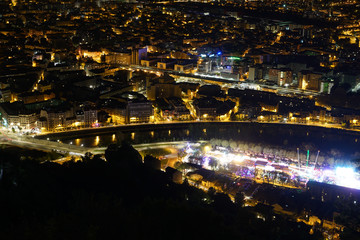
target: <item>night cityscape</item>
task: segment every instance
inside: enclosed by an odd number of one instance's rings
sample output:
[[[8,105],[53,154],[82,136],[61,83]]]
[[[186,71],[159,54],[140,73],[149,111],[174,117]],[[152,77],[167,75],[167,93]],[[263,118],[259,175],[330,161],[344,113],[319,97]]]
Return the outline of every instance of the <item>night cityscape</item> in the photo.
[[[151,0],[0,0],[0,239],[182,239],[299,240],[360,240],[360,0]]]

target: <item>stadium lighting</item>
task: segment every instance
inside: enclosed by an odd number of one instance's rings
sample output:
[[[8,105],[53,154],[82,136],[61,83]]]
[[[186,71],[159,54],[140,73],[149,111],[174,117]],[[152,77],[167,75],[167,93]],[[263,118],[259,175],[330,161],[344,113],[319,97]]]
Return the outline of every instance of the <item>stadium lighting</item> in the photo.
[[[337,177],[343,177],[345,178],[354,177],[355,175],[354,169],[346,167],[337,167],[335,171]]]
[[[345,167],[338,167],[335,169],[336,179],[336,184],[342,186],[352,188],[360,189],[360,181],[356,178],[356,174],[353,168]]]
[[[266,165],[265,167],[265,171],[275,171],[275,168],[274,167],[270,165]]]

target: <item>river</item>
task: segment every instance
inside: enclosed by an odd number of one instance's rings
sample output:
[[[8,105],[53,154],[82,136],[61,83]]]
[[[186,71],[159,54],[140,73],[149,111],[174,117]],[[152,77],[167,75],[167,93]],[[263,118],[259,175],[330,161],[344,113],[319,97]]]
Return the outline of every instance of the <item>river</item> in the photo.
[[[240,123],[234,122],[220,123],[222,122],[209,122],[203,123],[191,123],[179,125],[165,125],[155,124],[143,125],[140,127],[124,127],[114,128],[108,131],[101,131],[91,130],[91,132],[74,132],[73,134],[65,133],[49,135],[52,141],[59,139],[65,143],[74,144],[79,146],[94,147],[103,147],[126,140],[133,144],[154,142],[186,140],[190,141],[195,140],[209,140],[213,138],[240,141],[244,143],[288,149],[294,149],[298,148],[305,151],[307,147],[313,150],[319,150],[323,153],[337,155],[347,159],[360,158],[360,133],[356,132],[337,129],[301,125],[256,123],[244,122]]]

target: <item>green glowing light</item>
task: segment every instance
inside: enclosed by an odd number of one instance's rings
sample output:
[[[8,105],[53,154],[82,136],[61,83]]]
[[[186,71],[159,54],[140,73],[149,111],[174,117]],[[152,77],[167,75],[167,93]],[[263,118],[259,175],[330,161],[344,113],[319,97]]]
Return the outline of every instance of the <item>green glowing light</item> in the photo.
[[[307,158],[306,167],[308,167],[309,155],[309,150],[307,150]]]
[[[241,60],[241,58],[239,57],[228,57],[229,60]]]

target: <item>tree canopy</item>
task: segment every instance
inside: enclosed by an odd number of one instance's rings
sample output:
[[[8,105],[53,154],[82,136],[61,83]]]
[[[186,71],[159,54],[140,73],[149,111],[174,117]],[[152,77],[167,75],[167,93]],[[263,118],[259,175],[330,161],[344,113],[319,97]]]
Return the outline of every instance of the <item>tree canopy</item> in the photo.
[[[227,195],[216,193],[209,194],[197,188],[190,186],[185,180],[183,184],[174,184],[164,172],[143,165],[140,154],[128,144],[124,143],[120,146],[109,146],[105,155],[106,160],[99,155],[86,154],[81,161],[70,161],[61,165],[56,163],[48,162],[41,164],[35,161],[10,158],[2,158],[3,177],[0,181],[0,205],[3,206],[0,221],[1,239],[111,239],[115,237],[121,239],[193,239],[216,238],[256,239],[260,240],[265,239],[319,239],[314,235],[308,235],[309,227],[290,222],[282,218],[259,220],[253,211],[234,204]]]

